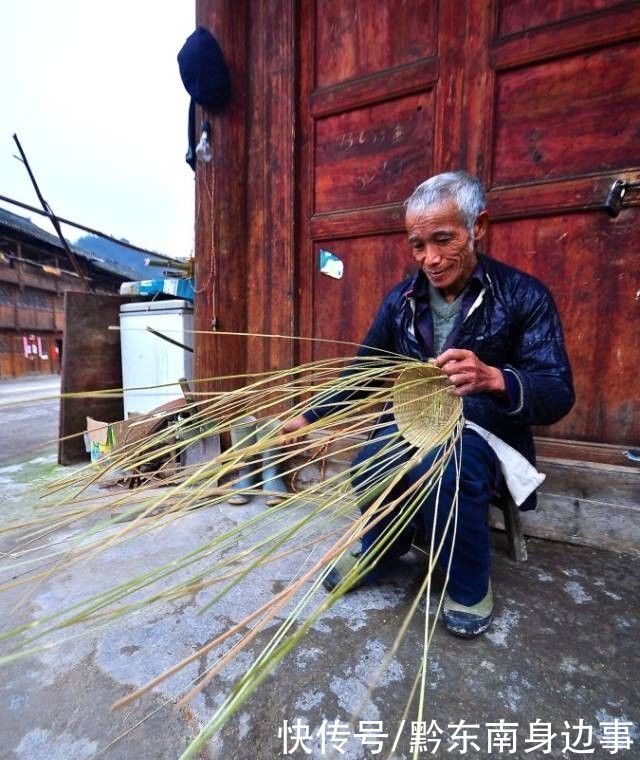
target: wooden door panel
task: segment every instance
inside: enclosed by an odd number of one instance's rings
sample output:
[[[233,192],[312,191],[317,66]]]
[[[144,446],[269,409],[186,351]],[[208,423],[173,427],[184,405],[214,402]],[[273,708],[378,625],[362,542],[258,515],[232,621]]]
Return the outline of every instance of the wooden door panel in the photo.
[[[632,4],[627,0],[556,0],[552,2],[537,0],[500,0],[499,5],[499,17],[498,30],[500,37],[540,27],[555,22],[572,19],[597,11]]]
[[[640,356],[640,279],[633,239],[640,224],[640,209],[625,209],[617,219],[606,219],[602,213],[571,214],[493,224],[490,247],[492,255],[537,277],[548,285],[554,296],[561,315],[570,359],[574,373],[577,401],[576,406],[566,418],[549,430],[539,430],[540,434],[579,440],[590,440],[633,445],[639,438],[640,400],[636,391],[637,361]]]
[[[572,177],[604,171],[608,172],[640,164],[640,109],[636,106],[640,101],[640,46],[634,41],[548,62],[499,73],[496,80],[493,182],[497,185]]]
[[[404,229],[403,202],[418,184],[433,172],[433,144],[436,116],[436,94],[439,78],[438,32],[440,8],[436,0],[367,0],[301,0],[301,69],[300,73],[302,149],[300,167],[303,194],[300,216],[299,282],[300,308],[299,317],[300,333],[330,341],[361,341],[385,293],[406,274],[412,263]],[[356,347],[327,343],[301,344],[300,356],[302,360],[353,353]],[[344,261],[344,277],[338,281],[319,272],[318,253],[321,247],[334,253]]]
[[[415,270],[405,233],[390,234],[348,239],[324,241],[313,246],[316,260],[321,247],[341,257],[344,264],[344,274],[341,280],[337,280],[323,274],[316,268],[314,278],[313,336],[324,340],[360,342],[364,337],[384,297],[393,285],[412,274]],[[344,345],[327,343],[314,343],[314,359],[336,356],[347,356],[353,354],[357,348]]]
[[[430,174],[432,163],[433,101],[432,92],[408,96],[317,120],[315,127],[315,212],[341,211],[404,200],[417,183]]]
[[[317,0],[315,19],[316,23],[315,46],[316,60],[315,83],[316,87],[326,87],[351,79],[373,74],[392,67],[412,62],[435,53],[435,0],[366,0]]]
[[[438,58],[430,57],[403,66],[385,70],[361,79],[349,80],[333,87],[317,89],[312,92],[309,99],[310,105],[309,110],[314,119],[335,113],[339,113],[362,106],[412,93],[425,92],[434,86],[438,77]]]
[[[479,64],[485,76],[490,76],[491,70],[483,59],[488,55],[490,66],[498,70],[504,70],[522,65],[530,65],[535,62],[555,59],[561,56],[636,39],[640,36],[640,3],[635,0],[601,11],[589,13],[555,24],[547,24],[528,29],[524,32],[503,37],[495,35],[489,37],[483,36],[480,47],[473,51],[468,51],[469,59],[473,64]],[[477,22],[483,26],[482,13]],[[542,7],[547,7],[551,3],[547,3]]]
[[[469,64],[470,80],[481,84],[473,104],[485,102],[476,128],[468,137],[470,167],[479,167],[489,190],[489,207],[493,222],[487,248],[492,255],[537,276],[552,290],[560,311],[575,379],[577,402],[571,413],[557,425],[538,431],[547,436],[611,444],[633,444],[640,440],[640,406],[634,376],[640,357],[640,284],[637,235],[640,218],[639,199],[632,196],[618,218],[612,219],[603,208],[607,192],[615,178],[630,180],[640,177],[640,6],[636,3],[585,3],[581,0],[535,3],[524,0],[500,1],[495,28],[487,21],[476,41],[475,63]]]

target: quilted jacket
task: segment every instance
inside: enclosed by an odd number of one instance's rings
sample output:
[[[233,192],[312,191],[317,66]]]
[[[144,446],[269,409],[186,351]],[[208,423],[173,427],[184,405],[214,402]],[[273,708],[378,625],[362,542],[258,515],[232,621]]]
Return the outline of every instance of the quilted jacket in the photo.
[[[471,297],[464,298],[459,320],[449,336],[443,349],[451,347],[471,350],[486,364],[500,368],[504,373],[508,394],[507,399],[488,393],[469,394],[463,398],[464,417],[492,432],[535,464],[535,456],[531,426],[553,424],[567,414],[575,400],[571,370],[565,348],[561,324],[553,298],[547,288],[536,278],[484,255],[479,255]],[[428,303],[415,298],[424,275],[418,273],[391,290],[385,298],[358,353],[362,356],[375,354],[377,348],[426,361],[434,355],[428,327],[430,315],[417,320],[428,307]],[[315,419],[327,413],[335,399],[331,398],[305,414],[308,419]],[[535,494],[522,505],[523,510],[535,508]]]

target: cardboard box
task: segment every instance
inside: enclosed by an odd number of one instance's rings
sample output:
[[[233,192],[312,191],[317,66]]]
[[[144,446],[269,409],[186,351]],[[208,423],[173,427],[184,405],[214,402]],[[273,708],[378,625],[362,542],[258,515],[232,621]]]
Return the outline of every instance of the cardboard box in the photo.
[[[92,462],[97,462],[125,444],[129,430],[136,420],[135,416],[125,420],[110,423],[97,420],[87,416],[86,420],[87,428],[85,435],[85,447],[90,456]]]
[[[127,446],[133,447],[145,438],[158,432],[187,404],[184,398],[170,401],[147,414],[131,414],[128,419],[111,423],[97,420],[90,417],[86,417],[87,429],[85,435],[85,445],[93,463],[98,462],[112,454],[117,453]],[[190,442],[188,437],[178,449],[182,449],[181,454],[161,462],[155,476],[162,478],[171,477],[175,475],[179,466],[193,467],[216,458],[220,453],[220,436],[216,434]],[[203,430],[199,428],[191,432],[191,437],[200,434]]]
[[[131,414],[127,419],[110,423],[96,420],[90,417],[86,417],[87,427],[85,435],[85,448],[91,456],[91,461],[97,461],[112,452],[128,444],[133,444],[162,428],[166,422],[167,416],[173,413],[178,413],[187,403],[184,398],[172,400],[145,414]]]

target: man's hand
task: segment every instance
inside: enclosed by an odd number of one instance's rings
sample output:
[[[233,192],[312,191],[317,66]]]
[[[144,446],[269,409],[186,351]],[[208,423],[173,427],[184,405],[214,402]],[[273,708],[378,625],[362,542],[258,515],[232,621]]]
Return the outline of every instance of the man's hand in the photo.
[[[459,396],[464,396],[472,393],[487,392],[504,394],[506,389],[503,374],[499,369],[485,364],[470,350],[452,348],[447,350],[435,359],[435,365],[444,371],[453,385],[452,394]]]
[[[300,430],[301,430],[309,424],[308,420],[302,415],[299,415],[283,424],[281,431],[283,435],[290,436],[295,439]]]

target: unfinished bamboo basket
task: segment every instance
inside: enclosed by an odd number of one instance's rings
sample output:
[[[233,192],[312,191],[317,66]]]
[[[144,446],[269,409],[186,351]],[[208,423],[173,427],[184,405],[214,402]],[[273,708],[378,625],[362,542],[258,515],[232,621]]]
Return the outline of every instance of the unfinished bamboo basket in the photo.
[[[416,364],[402,370],[395,381],[392,393],[392,409],[400,434],[410,443],[417,448],[428,451],[446,441],[462,413],[462,399],[449,393],[452,387],[445,373],[433,364]]]

